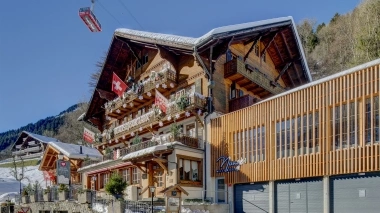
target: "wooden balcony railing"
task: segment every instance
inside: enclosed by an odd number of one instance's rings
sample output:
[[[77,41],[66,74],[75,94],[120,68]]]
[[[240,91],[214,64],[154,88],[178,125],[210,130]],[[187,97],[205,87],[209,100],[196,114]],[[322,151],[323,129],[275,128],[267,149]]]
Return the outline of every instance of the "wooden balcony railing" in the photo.
[[[146,126],[150,124],[154,124],[158,122],[159,118],[162,120],[168,119],[166,118],[170,116],[172,117],[179,113],[196,109],[204,109],[206,105],[206,98],[201,95],[196,93],[191,93],[193,94],[187,95],[187,105],[184,109],[178,108],[176,101],[170,102],[167,108],[166,115],[165,113],[163,118],[162,115],[156,115],[153,110],[132,120],[118,126],[114,128],[112,134],[110,134],[110,137],[103,137],[103,142],[107,142],[109,140],[114,138],[118,138],[124,135],[135,131],[142,127]]]
[[[271,93],[273,94],[277,94],[281,93],[285,91],[285,89],[281,87],[271,85],[271,81],[275,81],[260,71],[256,68],[245,63],[244,61],[236,59],[232,59],[234,60],[229,61],[224,64],[224,78],[228,78],[236,74],[239,74],[244,77],[248,79],[259,86]],[[248,67],[249,69],[246,68]]]
[[[189,147],[203,149],[203,144],[199,139],[188,136],[183,135],[175,137],[174,140],[169,138],[171,138],[170,133],[166,133],[168,134],[160,135],[155,137],[127,147],[117,150],[115,150],[109,153],[104,155],[102,159],[98,161],[92,160],[87,160],[82,162],[81,168],[91,165],[103,162],[110,160],[115,160],[128,154],[148,148],[167,143],[171,141],[174,142],[179,142]]]
[[[233,99],[229,101],[229,112],[232,112],[246,107],[250,106],[259,101],[260,100],[249,95],[245,95],[238,98],[234,99]]]
[[[143,89],[142,94],[146,94],[147,92],[151,92],[155,89],[157,84],[161,85],[164,84],[168,85],[168,88],[170,83],[176,83],[176,72],[167,68],[157,73],[160,77],[159,78],[154,80],[148,79],[143,82]],[[134,100],[138,98],[138,95],[130,89],[129,89],[122,98],[116,98],[115,100],[111,101],[106,104],[106,114],[107,116],[111,113],[120,108],[125,104],[128,104]]]

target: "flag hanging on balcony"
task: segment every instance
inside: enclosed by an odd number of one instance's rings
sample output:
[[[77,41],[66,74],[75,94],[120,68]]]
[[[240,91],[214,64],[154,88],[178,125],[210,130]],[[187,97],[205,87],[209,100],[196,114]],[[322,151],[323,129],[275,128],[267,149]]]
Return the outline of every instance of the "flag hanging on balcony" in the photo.
[[[128,87],[114,72],[113,74],[112,87],[112,91],[114,92],[120,97],[122,96],[124,92]]]
[[[166,109],[168,104],[168,101],[156,88],[155,93],[155,105],[159,107],[164,113],[166,113]]]
[[[93,142],[95,139],[95,133],[84,127],[84,133],[83,137],[84,141],[86,141],[90,143],[94,143]]]

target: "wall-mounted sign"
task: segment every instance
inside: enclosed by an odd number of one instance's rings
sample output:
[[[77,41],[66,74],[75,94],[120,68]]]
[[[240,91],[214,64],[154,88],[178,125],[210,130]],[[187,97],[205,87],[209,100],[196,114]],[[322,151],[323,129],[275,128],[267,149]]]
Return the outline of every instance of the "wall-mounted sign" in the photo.
[[[70,178],[70,162],[68,161],[61,160],[57,160],[57,165],[56,169],[57,175],[57,184],[69,184]]]
[[[239,171],[242,164],[246,163],[246,158],[242,158],[236,161],[231,161],[229,157],[223,156],[222,156],[217,159],[217,162],[220,162],[220,166],[218,170],[215,172],[220,173],[226,173],[230,172]]]

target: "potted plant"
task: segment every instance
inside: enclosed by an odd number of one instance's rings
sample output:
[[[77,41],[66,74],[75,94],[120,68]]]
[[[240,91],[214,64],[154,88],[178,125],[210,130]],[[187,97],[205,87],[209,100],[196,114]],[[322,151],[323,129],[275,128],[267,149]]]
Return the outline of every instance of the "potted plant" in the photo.
[[[31,188],[30,183],[27,187],[23,188],[22,193],[22,203],[30,203],[30,201],[29,192]]]
[[[123,193],[126,188],[128,184],[127,183],[119,173],[116,172],[112,174],[109,181],[105,186],[105,188],[106,192],[107,192],[115,197],[116,199],[121,198],[122,198]]]
[[[179,110],[181,111],[185,110],[188,105],[189,105],[189,101],[187,96],[186,95],[182,95],[177,99],[176,103]]]
[[[83,204],[86,203],[91,203],[91,190],[85,188],[85,189],[80,188],[80,190],[79,188],[77,192],[78,194],[78,202]]]
[[[60,202],[61,201],[63,201],[67,199],[68,197],[69,190],[68,186],[64,184],[60,184],[59,188],[58,189],[59,194],[58,194]]]
[[[170,141],[174,141],[175,139],[179,137],[182,132],[181,125],[180,127],[177,123],[173,123],[170,128]]]
[[[50,202],[51,200],[51,190],[49,185],[45,190],[44,188],[43,197],[45,202]]]
[[[135,145],[141,143],[141,139],[138,135],[137,133],[136,135],[132,140],[132,144]]]

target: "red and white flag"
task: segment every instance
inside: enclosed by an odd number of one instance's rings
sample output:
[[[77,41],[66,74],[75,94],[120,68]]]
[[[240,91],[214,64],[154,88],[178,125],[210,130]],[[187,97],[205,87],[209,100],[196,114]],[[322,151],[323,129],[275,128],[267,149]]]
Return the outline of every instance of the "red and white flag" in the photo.
[[[95,139],[95,133],[84,127],[84,133],[83,137],[84,141],[86,141],[90,143],[93,143]]]
[[[114,72],[113,74],[112,87],[112,91],[114,92],[120,97],[122,96],[124,92],[128,87]]]
[[[165,98],[165,96],[163,96],[156,88],[155,93],[155,105],[159,107],[164,113],[166,113],[166,109],[169,102],[168,99]]]

